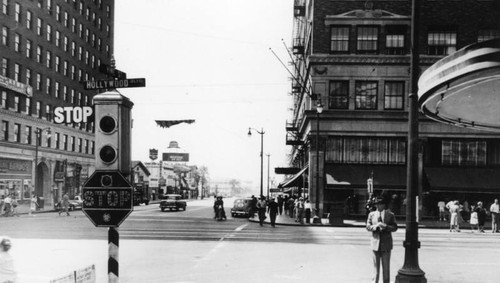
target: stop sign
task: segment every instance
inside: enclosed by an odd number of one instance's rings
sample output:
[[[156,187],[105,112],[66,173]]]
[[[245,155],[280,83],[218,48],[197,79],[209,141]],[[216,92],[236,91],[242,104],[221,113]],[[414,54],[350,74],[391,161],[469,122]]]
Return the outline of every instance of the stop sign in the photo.
[[[85,183],[82,189],[83,201],[83,205],[82,209],[84,213],[96,227],[118,227],[133,210],[133,188],[129,181],[118,171],[95,171]]]

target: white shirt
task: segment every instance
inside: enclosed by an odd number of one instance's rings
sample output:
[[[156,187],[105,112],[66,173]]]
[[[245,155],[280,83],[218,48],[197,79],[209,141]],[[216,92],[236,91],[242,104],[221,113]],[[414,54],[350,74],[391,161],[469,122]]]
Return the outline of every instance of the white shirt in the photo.
[[[493,203],[490,208],[490,211],[495,213],[499,213],[500,211],[500,205],[497,203]]]

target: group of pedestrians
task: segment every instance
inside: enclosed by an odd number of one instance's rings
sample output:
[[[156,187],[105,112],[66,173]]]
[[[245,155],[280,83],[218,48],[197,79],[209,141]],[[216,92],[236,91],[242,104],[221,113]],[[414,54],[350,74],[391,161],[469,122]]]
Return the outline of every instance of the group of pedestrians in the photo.
[[[0,200],[1,215],[6,217],[15,216],[19,216],[17,212],[17,208],[19,204],[17,198],[12,194],[7,194],[4,198]]]
[[[469,207],[468,201],[461,203],[457,200],[452,200],[447,203],[443,201],[438,201],[439,221],[447,221],[447,215],[449,215],[450,232],[460,232],[460,225],[467,222],[464,218],[464,216],[470,216],[468,220],[472,232],[476,231],[480,233],[485,233],[484,228],[487,216],[491,213],[492,225],[492,233],[499,233],[500,211],[500,206],[497,198],[495,199],[493,204],[491,204],[489,211],[484,207],[482,200],[476,203],[478,204],[473,204]]]

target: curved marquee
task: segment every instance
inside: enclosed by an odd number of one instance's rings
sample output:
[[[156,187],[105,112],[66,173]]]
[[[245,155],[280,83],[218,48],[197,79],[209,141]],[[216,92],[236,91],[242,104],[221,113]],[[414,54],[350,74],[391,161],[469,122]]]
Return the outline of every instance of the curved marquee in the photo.
[[[469,45],[435,63],[422,74],[418,82],[419,90],[418,95],[419,106],[425,115],[435,120],[457,126],[500,132],[500,38]]]

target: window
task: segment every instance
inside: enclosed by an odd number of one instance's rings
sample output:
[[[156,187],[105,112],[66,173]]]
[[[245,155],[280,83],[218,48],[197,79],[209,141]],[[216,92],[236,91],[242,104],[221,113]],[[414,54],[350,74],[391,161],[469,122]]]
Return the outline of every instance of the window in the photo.
[[[41,18],[37,18],[37,31],[36,29],[37,35],[42,36],[42,20]]]
[[[32,13],[31,11],[27,11],[26,14],[26,28],[30,30],[32,29]]]
[[[46,39],[48,42],[52,42],[52,26],[48,24],[46,27]]]
[[[26,97],[25,100],[25,112],[27,115],[31,115],[31,98]]]
[[[60,58],[61,57],[57,56],[55,58],[55,70],[58,74],[60,71]]]
[[[2,132],[0,136],[4,141],[8,141],[9,133],[9,122],[7,121],[2,121]]]
[[[76,54],[76,45],[75,41],[72,41],[71,46],[71,56],[73,56],[73,58]]]
[[[494,29],[487,29],[485,30],[479,30],[478,33],[478,37],[477,41],[480,42],[500,37],[500,30]]]
[[[71,31],[74,33],[76,33],[76,20],[73,16],[71,23]]]
[[[404,94],[404,82],[386,82],[385,84],[384,101],[384,109],[391,110],[391,109],[396,110],[402,110],[403,108]]]
[[[332,26],[331,29],[331,51],[334,52],[348,52],[349,44],[349,27],[343,26]]]
[[[1,95],[0,107],[4,109],[8,108],[7,107],[7,92],[2,90]]]
[[[9,36],[8,38],[9,33],[9,29],[7,27],[3,26],[2,29],[2,45],[7,46],[8,46],[9,42]]]
[[[62,140],[63,144],[63,150],[67,150],[68,148],[68,137],[65,133],[63,136],[63,142]]]
[[[84,153],[88,154],[89,152],[89,140],[85,139],[84,144]]]
[[[405,36],[407,27],[403,26],[386,26],[386,54],[391,55],[402,55],[406,53],[405,48]]]
[[[56,21],[60,22],[61,20],[61,9],[59,5],[56,5]]]
[[[373,53],[378,51],[378,37],[379,29],[378,27],[368,26],[361,26],[357,27],[357,51],[360,53]]]
[[[364,137],[329,137],[326,141],[326,149],[325,158],[327,162],[346,163],[371,164],[405,164],[406,158],[406,143],[404,138],[386,138]]]
[[[32,127],[30,126],[25,126],[25,143],[27,144],[31,144],[32,142]]]
[[[26,41],[26,57],[28,58],[32,58],[32,41],[28,39]]]
[[[1,67],[1,75],[7,77],[9,76],[9,73],[8,68],[9,62],[7,58],[2,58]]]
[[[92,155],[95,154],[95,142],[93,141],[91,141],[90,150],[91,148],[91,153]]]
[[[456,42],[457,36],[456,32],[447,30],[437,30],[428,32],[428,55],[448,55],[456,51]]]
[[[486,165],[486,159],[487,145],[485,141],[477,141],[455,140],[442,140],[442,164],[445,165],[468,166],[482,166]]]
[[[349,81],[330,81],[329,86],[328,109],[347,109],[349,104]]]
[[[15,95],[14,96],[14,101],[13,110],[16,112],[20,112],[20,108],[19,101],[20,100],[19,96]]]
[[[81,154],[82,150],[82,138],[78,138],[78,142],[77,144],[78,148],[78,152],[80,152]]]
[[[70,141],[70,145],[71,151],[73,151],[74,153],[75,149],[75,137],[73,136],[72,135]]]
[[[57,29],[56,31],[55,36],[55,43],[56,47],[59,47],[60,45],[60,33]]]
[[[68,95],[67,90],[67,86],[63,86],[63,100],[66,101],[67,101],[67,97]]]
[[[49,95],[51,94],[52,88],[52,79],[49,77],[47,77],[46,80],[46,94]]]
[[[47,51],[46,54],[46,67],[50,69],[52,68],[52,55],[51,51]]]
[[[75,66],[73,65],[71,65],[71,79],[73,80],[77,79],[76,78]]]
[[[69,25],[69,17],[67,12],[65,10],[64,15],[64,23],[63,23],[65,27],[68,27]]]
[[[54,138],[55,148],[57,149],[61,148],[59,147],[60,145],[60,133],[55,133]]]
[[[48,121],[52,121],[52,107],[49,103],[48,105],[47,103],[45,111],[45,116]]]
[[[378,86],[377,82],[371,81],[356,81],[355,86],[355,109],[377,109],[377,92]]]
[[[51,14],[52,14],[52,0],[47,0],[46,6],[47,8],[48,13]]]
[[[71,89],[70,96],[70,103],[73,104],[75,103],[75,90],[73,89]]]
[[[21,125],[17,123],[15,123],[14,126],[14,140],[12,141],[16,142],[20,142],[21,134],[21,129],[20,131]]]
[[[8,4],[9,6],[8,0],[2,0],[2,13],[6,15],[8,15],[9,8]]]
[[[41,46],[37,46],[36,55],[36,59],[37,63],[42,63],[42,48]]]
[[[20,35],[17,33],[16,32],[14,39],[14,45],[15,43],[14,48],[15,52],[21,52],[21,35]]]
[[[56,81],[55,84],[54,94],[55,98],[59,98],[60,94],[60,83]]]
[[[65,35],[63,42],[63,50],[66,52],[68,52],[69,48],[68,43],[69,45],[68,41],[68,37],[66,36]]]
[[[68,61],[64,61],[63,64],[63,75],[66,76],[68,75]]]
[[[31,85],[32,85],[32,78],[31,73],[32,73],[31,69],[27,68],[26,69],[26,84]]]
[[[14,66],[14,80],[18,82],[22,81],[20,79],[21,66],[20,65],[16,63]]]
[[[19,3],[15,3],[15,21],[18,23],[22,22],[21,21],[21,8]]]
[[[38,90],[38,91],[42,90],[42,81],[41,74],[37,73],[36,76],[36,90]]]
[[[41,118],[41,102],[37,101],[36,103],[35,116],[39,118]]]

